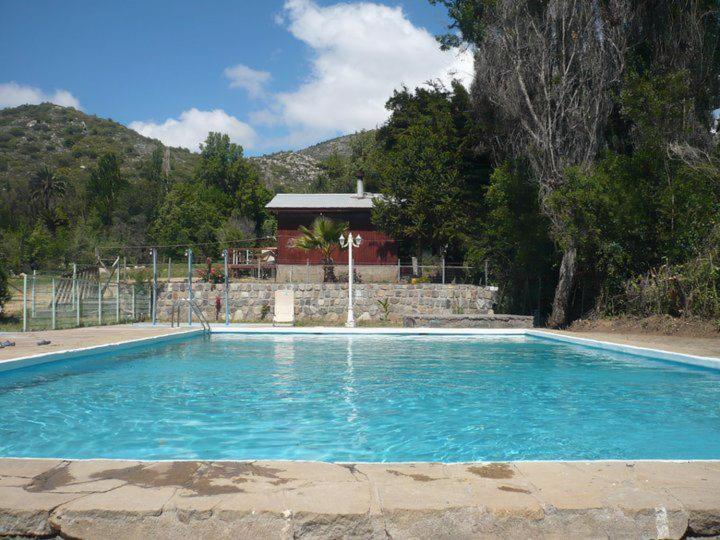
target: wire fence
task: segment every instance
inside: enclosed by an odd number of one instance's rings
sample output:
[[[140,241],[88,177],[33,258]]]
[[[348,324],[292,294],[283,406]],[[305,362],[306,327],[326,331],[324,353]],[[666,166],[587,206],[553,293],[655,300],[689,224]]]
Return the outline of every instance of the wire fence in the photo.
[[[350,277],[348,264],[312,261],[309,257],[304,263],[284,264],[276,262],[272,249],[256,248],[223,252],[221,257],[196,259],[190,249],[182,259],[160,259],[154,251],[132,262],[117,256],[84,266],[70,264],[58,270],[15,276],[10,280],[12,299],[5,307],[5,315],[13,318],[26,330],[56,329],[158,320],[153,310],[154,298],[163,291],[168,282],[229,284],[254,282],[292,284],[347,283]],[[419,264],[415,258],[388,264],[372,264],[354,263],[352,279],[354,283],[420,285],[425,283],[491,285],[487,263],[480,267],[450,264],[441,259],[434,264]]]
[[[44,275],[23,276],[17,296],[22,306],[15,306],[18,317],[22,317],[22,325],[23,331],[66,328],[148,321],[152,315],[152,286],[148,283],[128,282],[118,280],[93,280],[74,278],[52,277]]]

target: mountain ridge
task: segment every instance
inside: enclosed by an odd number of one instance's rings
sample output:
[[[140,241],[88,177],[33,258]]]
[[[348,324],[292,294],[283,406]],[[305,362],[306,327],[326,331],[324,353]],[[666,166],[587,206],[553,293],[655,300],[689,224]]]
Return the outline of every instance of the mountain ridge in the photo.
[[[25,105],[0,110],[0,184],[27,181],[42,163],[72,175],[79,175],[96,163],[98,157],[105,152],[114,152],[122,158],[123,170],[132,174],[138,173],[143,162],[158,148],[164,148],[169,162],[171,174],[179,179],[186,179],[192,176],[199,154],[186,149],[164,145],[159,140],[146,137],[126,126],[111,119],[88,114],[73,108],[44,103],[37,105]],[[283,192],[307,191],[323,173],[322,161],[334,154],[350,158],[352,141],[359,134],[350,134],[323,141],[296,151],[283,151],[247,158],[256,165],[266,186],[274,191]]]

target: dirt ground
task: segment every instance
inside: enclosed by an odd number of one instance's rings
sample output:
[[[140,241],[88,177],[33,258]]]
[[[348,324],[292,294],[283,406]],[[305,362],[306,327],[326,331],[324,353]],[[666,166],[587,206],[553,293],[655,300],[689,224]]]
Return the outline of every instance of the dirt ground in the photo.
[[[631,317],[625,317],[594,319],[586,319],[575,321],[568,330],[572,332],[581,332],[655,335],[704,338],[720,338],[720,321],[712,321],[688,318],[681,318],[666,316],[654,316],[645,318]]]

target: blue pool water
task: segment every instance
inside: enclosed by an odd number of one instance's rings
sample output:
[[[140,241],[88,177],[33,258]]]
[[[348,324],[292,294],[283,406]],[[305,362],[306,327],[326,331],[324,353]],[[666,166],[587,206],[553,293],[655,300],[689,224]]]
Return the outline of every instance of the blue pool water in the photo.
[[[216,335],[0,373],[0,456],[33,457],[179,459],[291,459],[341,461],[438,461],[572,459],[720,458],[720,372],[656,361],[530,337],[281,336]]]

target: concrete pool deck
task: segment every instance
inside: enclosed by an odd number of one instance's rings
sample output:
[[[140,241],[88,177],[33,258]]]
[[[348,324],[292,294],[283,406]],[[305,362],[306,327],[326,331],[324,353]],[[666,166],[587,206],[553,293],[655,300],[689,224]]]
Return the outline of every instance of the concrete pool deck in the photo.
[[[187,331],[187,327],[183,328],[171,328],[167,326],[115,325],[111,326],[87,327],[49,331],[15,332],[0,333],[0,341],[10,340],[17,344],[13,347],[0,348],[0,361],[34,355],[52,353],[88,347],[98,346],[133,340],[163,336]],[[36,345],[39,340],[47,340],[52,343],[46,345]]]
[[[311,462],[192,462],[81,461],[0,459],[0,535],[53,536],[68,538],[316,538],[547,537],[587,537],[676,538],[720,534],[720,462],[532,462],[448,464],[338,464]]]
[[[285,461],[247,462],[176,461],[156,462],[100,460],[0,459],[0,536],[55,536],[71,538],[284,537],[386,537],[409,538],[448,537],[676,537],[720,535],[720,461],[635,461],[374,464],[341,464]],[[128,325],[28,333],[2,334],[0,338],[16,340],[16,346],[0,350],[0,361],[142,339],[162,338],[189,331],[187,327],[177,328]],[[559,332],[563,335],[704,356],[720,356],[720,340]],[[273,327],[252,325],[241,328],[270,331]],[[50,346],[36,346],[38,339],[52,340]]]

